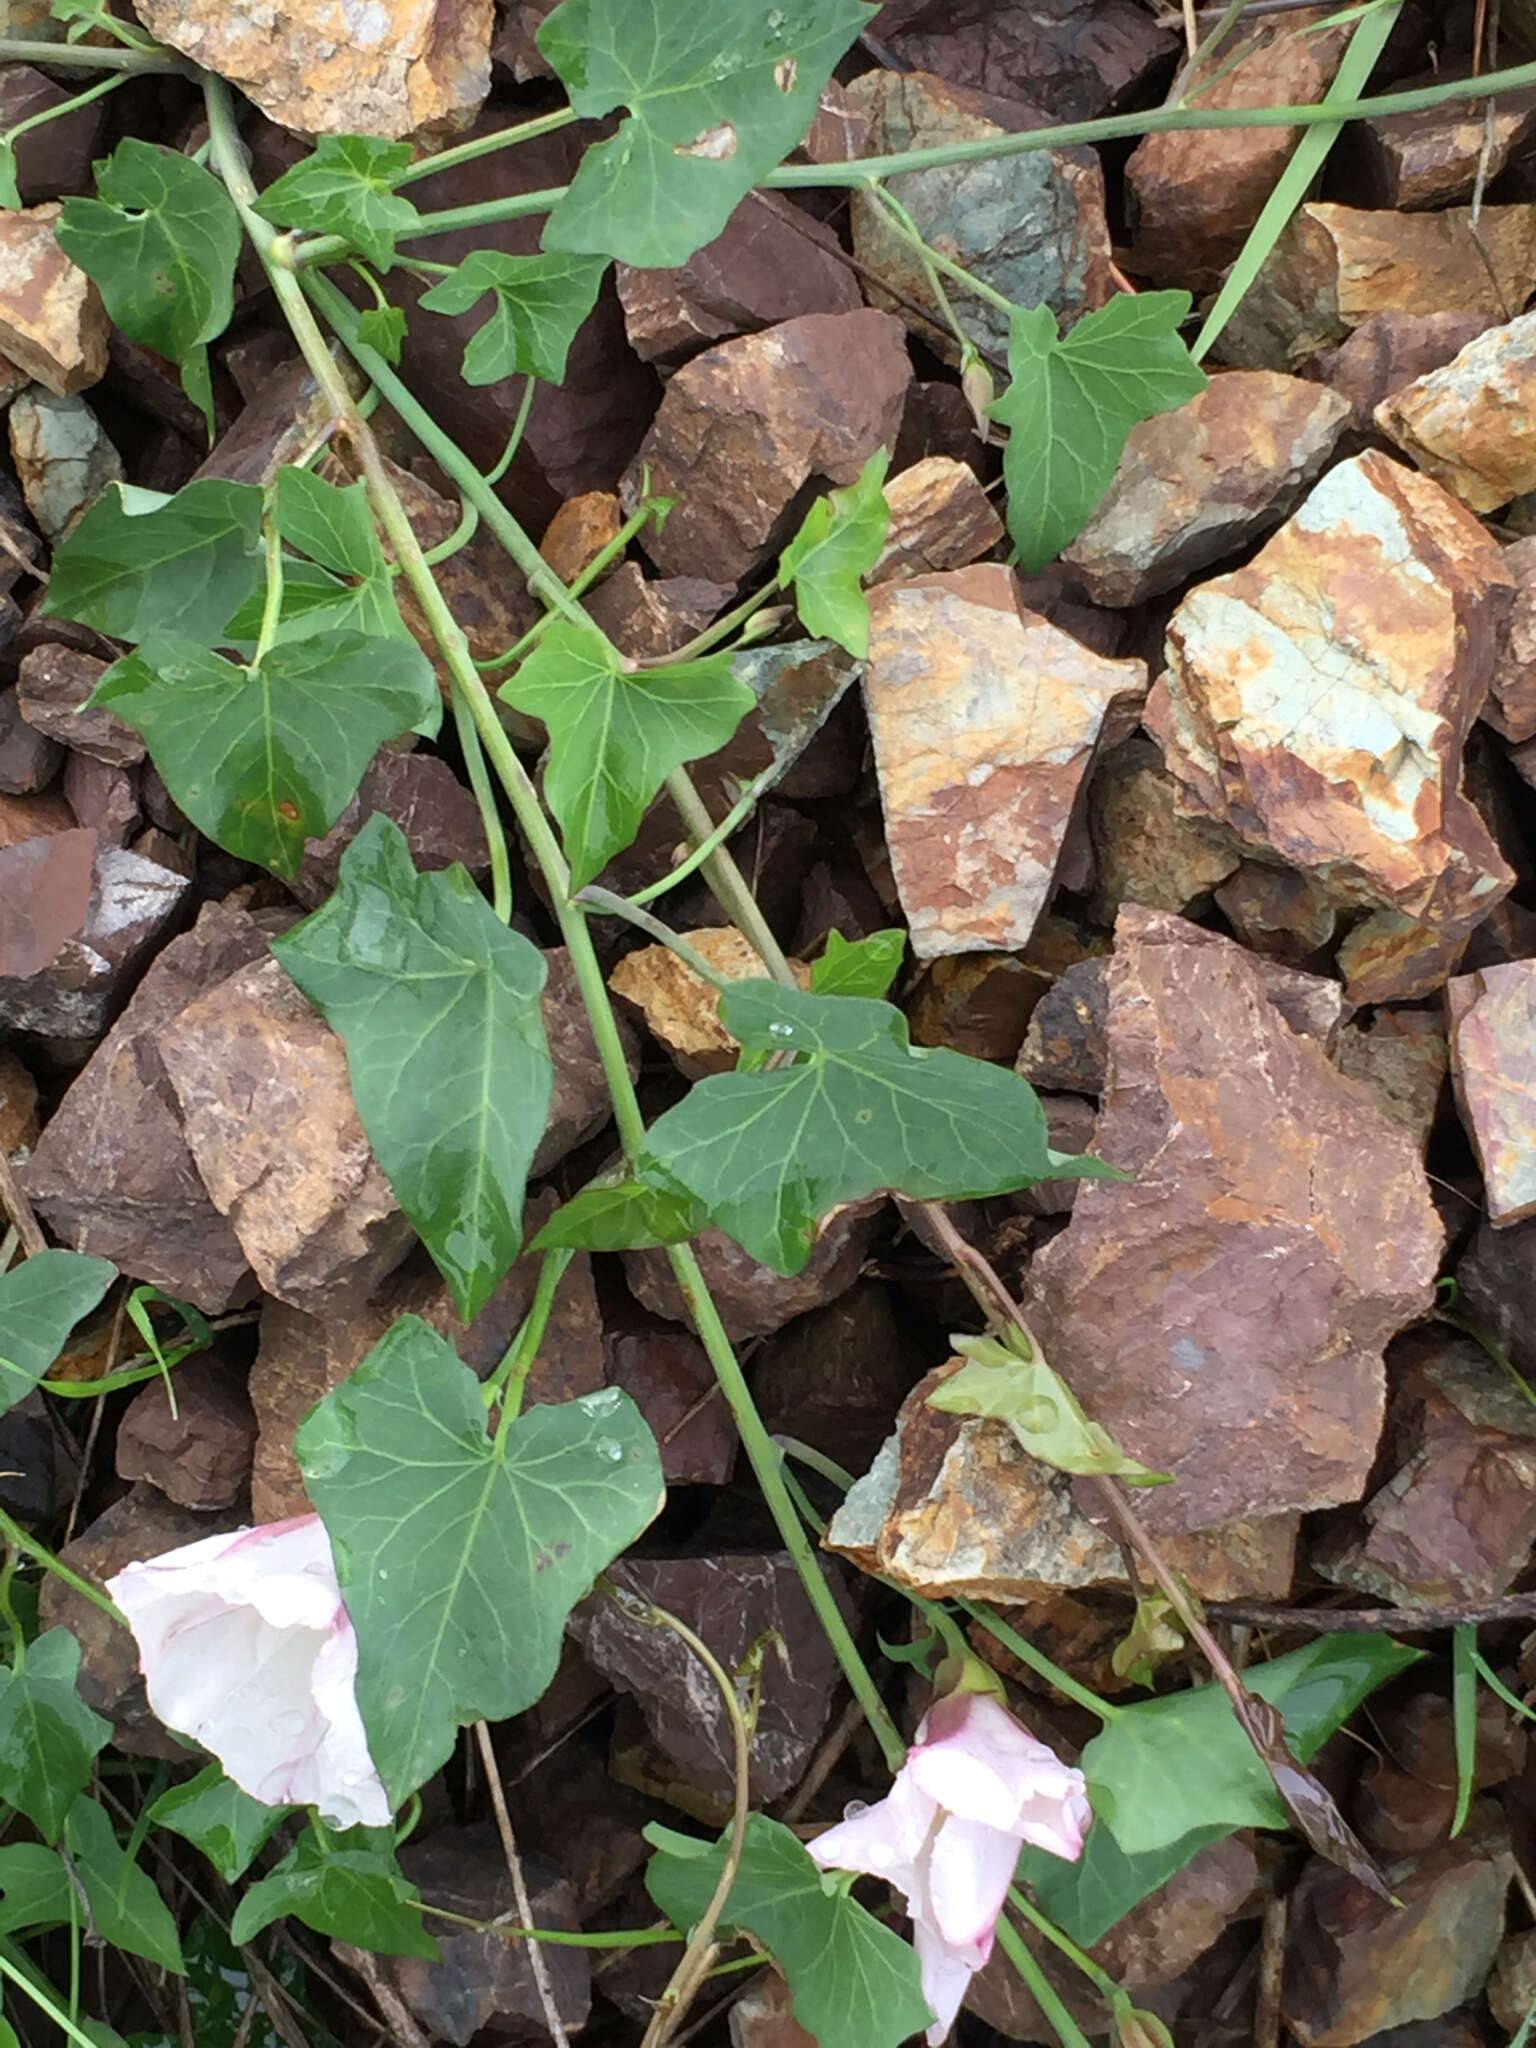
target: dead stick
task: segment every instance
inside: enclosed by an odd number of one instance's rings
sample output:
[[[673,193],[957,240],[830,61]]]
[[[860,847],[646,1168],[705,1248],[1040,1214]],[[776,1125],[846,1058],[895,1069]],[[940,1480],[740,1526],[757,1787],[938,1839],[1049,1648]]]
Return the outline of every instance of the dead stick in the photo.
[[[535,1924],[532,1908],[500,1777],[489,1727],[483,1719],[475,1722],[475,1734],[521,1925],[531,1929]],[[555,2048],[569,2048],[569,2040],[556,2004],[553,1986],[541,1945],[530,1935],[527,1944],[530,1966],[543,2014]]]
[[[20,1186],[7,1153],[0,1146],[0,1205],[16,1227],[25,1255],[29,1257],[47,1249],[47,1244],[27,1198]]]
[[[1207,1616],[1216,1620],[1276,1630],[1298,1629],[1310,1632],[1363,1632],[1428,1633],[1454,1626],[1536,1618],[1536,1592],[1526,1592],[1471,1606],[1440,1606],[1412,1609],[1394,1607],[1358,1608],[1297,1608],[1238,1601],[1205,1603]]]

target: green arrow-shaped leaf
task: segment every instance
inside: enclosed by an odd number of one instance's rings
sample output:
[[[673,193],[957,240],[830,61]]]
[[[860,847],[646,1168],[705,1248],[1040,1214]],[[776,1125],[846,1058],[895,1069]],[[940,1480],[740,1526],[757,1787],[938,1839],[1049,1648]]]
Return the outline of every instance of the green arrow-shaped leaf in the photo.
[[[289,876],[297,871],[307,838],[323,835],[341,814],[378,746],[430,717],[441,706],[430,665],[414,642],[327,631],[274,645],[258,665],[243,667],[180,637],[158,636],[112,665],[98,684],[90,702],[110,705],[143,735],[175,801],[198,827],[230,852]]]
[[[595,119],[626,106],[631,112],[612,138],[589,147],[572,184],[550,215],[543,238],[545,248],[596,252],[648,267],[674,267],[721,232],[735,206],[804,136],[835,64],[877,9],[858,0],[599,0],[563,0],[537,32],[538,45],[561,79],[577,114]]]
[[[843,1882],[818,1867],[789,1827],[756,1812],[748,1817],[742,1856],[721,1921],[751,1933],[776,1959],[791,1989],[795,2019],[822,2048],[893,2048],[927,2026],[932,2017],[919,1985],[919,1966],[913,1949],[852,1898]],[[653,1824],[644,1831],[657,1850],[646,1870],[646,1886],[656,1904],[680,1930],[689,1929],[709,1904],[723,1867],[726,1838],[709,1845]]]
[[[107,1812],[90,1797],[77,1798],[65,1823],[65,1841],[74,1874],[83,1886],[94,1932],[104,1942],[146,1958],[175,1974],[185,1974],[176,1922],[153,1881],[119,1841]]]
[[[214,424],[205,344],[223,332],[231,316],[234,271],[242,242],[238,216],[231,200],[217,177],[174,150],[128,136],[96,170],[96,198],[67,198],[56,232],[61,248],[97,284],[111,319],[133,339],[179,364],[187,391],[206,416],[211,438]]]
[[[903,1013],[886,1003],[784,989],[763,981],[738,982],[721,998],[720,1017],[748,1054],[795,1054],[800,1062],[774,1070],[709,1076],[653,1124],[637,1166],[642,1179],[656,1166],[696,1194],[713,1219],[757,1259],[786,1275],[800,1270],[811,1253],[817,1221],[836,1206],[887,1188],[922,1199],[948,1200],[997,1194],[1061,1175],[1106,1177],[1116,1170],[1095,1159],[1058,1156],[1049,1147],[1044,1111],[1030,1086],[1011,1071],[954,1052],[910,1047]]]
[[[392,1851],[382,1845],[356,1848],[323,1843],[307,1831],[269,1874],[251,1884],[242,1897],[231,1926],[232,1940],[243,1945],[276,1920],[290,1914],[317,1932],[374,1953],[412,1956],[435,1962],[440,1957],[438,1942],[426,1932],[418,1905],[419,1891],[401,1873]]]
[[[488,292],[494,297],[491,314],[466,345],[462,366],[464,382],[478,386],[521,373],[556,383],[563,382],[572,338],[595,304],[609,258],[554,252],[521,257],[482,249],[472,253],[419,300],[425,311],[453,315],[465,312]]]
[[[0,1413],[4,1413],[36,1385],[59,1354],[73,1325],[99,1302],[116,1276],[116,1268],[107,1259],[50,1248],[37,1253],[0,1277]]]
[[[112,1725],[85,1705],[77,1690],[81,1646],[67,1628],[52,1628],[28,1647],[24,1666],[0,1672],[0,1797],[24,1813],[50,1843],[59,1837],[74,1800],[88,1782],[93,1758],[112,1736]]]
[[[295,464],[278,469],[275,486],[276,520],[281,539],[325,568],[340,575],[368,578],[387,574],[387,566],[368,505],[366,485],[360,481],[344,487],[334,485]]]
[[[800,619],[810,634],[831,638],[861,659],[868,654],[869,611],[861,580],[877,560],[889,529],[891,511],[882,490],[889,458],[883,447],[870,457],[853,485],[832,491],[813,504],[800,529],[780,558],[780,581],[793,583]]]
[[[391,181],[412,163],[411,144],[355,135],[329,135],[320,137],[313,152],[293,165],[262,192],[256,202],[256,211],[279,226],[339,235],[378,269],[387,270],[394,259],[396,236],[413,228],[420,218],[414,204],[393,192]]]
[[[553,1073],[540,1007],[546,964],[537,948],[498,919],[462,866],[418,875],[400,827],[376,812],[342,857],[338,887],[322,908],[272,945],[284,967],[346,1043],[352,1090],[365,1130],[401,1206],[427,1245],[466,1321],[477,1314],[519,1251],[526,1175],[546,1123]]]
[[[815,994],[883,999],[900,968],[908,940],[904,928],[890,928],[872,933],[859,941],[848,941],[836,930],[829,931],[823,954],[811,965],[811,990]]]
[[[207,1855],[226,1882],[233,1883],[246,1869],[292,1808],[261,1804],[228,1779],[215,1762],[181,1785],[174,1786],[157,1798],[148,1811],[149,1821],[182,1836]]]
[[[109,485],[54,553],[50,584],[42,609],[49,616],[79,621],[115,638],[138,642],[157,634],[173,634],[208,647],[222,640],[227,622],[261,582],[262,490],[256,486],[212,478],[194,481],[152,509],[132,509],[141,501],[122,485]]]
[[[684,1189],[667,1189],[631,1179],[587,1186],[561,1205],[533,1240],[533,1249],[579,1248],[608,1251],[683,1243],[703,1229],[708,1219],[698,1201]]]
[[[1009,528],[1027,573],[1043,568],[1076,536],[1109,486],[1133,425],[1198,394],[1208,382],[1176,331],[1191,307],[1188,292],[1122,293],[1060,335],[1055,314],[1046,305],[1013,311],[1009,345],[1010,387],[988,410],[1011,431],[1004,459]]]
[[[671,770],[722,747],[757,700],[751,688],[733,678],[728,654],[659,669],[622,670],[610,644],[595,630],[562,620],[552,626],[500,694],[504,701],[546,723],[550,752],[544,792],[562,830],[574,888],[589,882],[634,837],[646,808]]]
[[[627,1395],[610,1389],[558,1406],[539,1406],[517,1417],[492,1444],[479,1382],[440,1335],[415,1317],[401,1318],[344,1383],[325,1397],[301,1424],[294,1442],[309,1492],[324,1519],[359,1646],[358,1698],[373,1758],[396,1805],[450,1755],[458,1727],[477,1719],[504,1720],[534,1704],[555,1674],[566,1616],[597,1575],[653,1519],[664,1495],[659,1456],[650,1432]]]

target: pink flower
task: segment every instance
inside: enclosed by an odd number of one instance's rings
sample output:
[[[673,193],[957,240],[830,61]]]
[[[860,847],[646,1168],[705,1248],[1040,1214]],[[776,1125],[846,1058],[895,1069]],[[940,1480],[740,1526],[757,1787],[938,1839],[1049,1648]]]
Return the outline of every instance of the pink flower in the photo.
[[[884,1878],[904,1893],[912,1919],[923,1990],[936,2019],[926,2038],[935,2048],[948,2034],[974,1973],[986,1963],[1022,1843],[1076,1861],[1091,1817],[1082,1772],[1068,1766],[1031,1734],[988,1692],[958,1691],[938,1699],[930,1709],[886,1799],[856,1812],[807,1846],[822,1867],[851,1869]]]
[[[334,1826],[383,1825],[391,1819],[391,1804],[370,1756],[355,1693],[357,1640],[338,1587],[329,1541],[318,1514],[208,1538],[126,1567],[107,1583],[137,1641],[150,1704],[165,1724],[210,1751],[238,1787],[265,1804],[314,1804]]]

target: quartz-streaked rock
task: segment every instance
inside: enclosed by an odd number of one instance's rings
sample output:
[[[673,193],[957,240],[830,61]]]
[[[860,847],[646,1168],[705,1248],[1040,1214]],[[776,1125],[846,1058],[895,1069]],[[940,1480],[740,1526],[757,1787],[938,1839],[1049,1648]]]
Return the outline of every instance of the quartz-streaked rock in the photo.
[[[1290,369],[1338,343],[1373,314],[1449,307],[1480,315],[1489,323],[1507,318],[1508,308],[1524,304],[1536,279],[1536,205],[1483,207],[1475,240],[1469,207],[1415,214],[1351,208],[1325,202],[1308,202],[1294,213],[1249,291],[1212,350],[1218,360],[1242,366]]]
[[[892,863],[917,956],[1024,948],[1048,901],[1079,791],[1100,747],[1122,736],[1138,712],[1147,685],[1144,663],[1105,660],[1021,605],[1012,572],[999,564],[879,586],[870,593],[870,642],[864,682]]]
[[[489,91],[493,0],[382,0],[361,8],[337,0],[192,0],[137,0],[138,17],[153,36],[193,61],[230,79],[275,123],[310,134],[354,134],[398,138],[420,130],[458,129],[472,118]]]
[[[1370,431],[1376,406],[1407,384],[1450,362],[1464,347],[1494,322],[1487,315],[1450,310],[1433,312],[1387,311],[1367,317],[1337,348],[1318,358],[1312,367],[1315,374],[1351,404],[1351,425],[1362,431]]]
[[[1513,879],[1480,815],[1461,790],[1462,745],[1487,692],[1512,587],[1497,546],[1449,492],[1370,451],[1333,469],[1247,567],[1193,589],[1169,621],[1169,670],[1155,683],[1145,714],[1190,812],[1224,820],[1254,850],[1312,875],[1339,906],[1394,914],[1454,950],[1509,890]],[[1395,981],[1389,972],[1351,993],[1363,1001],[1427,992],[1410,960]]]
[[[1453,360],[1392,394],[1375,409],[1375,425],[1417,463],[1477,512],[1490,512],[1536,487],[1536,425],[1531,418],[1536,399],[1536,315],[1527,314],[1477,335]]]
[[[71,395],[99,381],[106,371],[109,322],[99,294],[88,276],[65,256],[54,232],[62,207],[54,202],[30,209],[0,213],[0,353],[54,394]]]
[[[1489,1222],[1500,1227],[1536,1216],[1536,960],[1520,960],[1451,979],[1446,988],[1452,1074],[1460,1113],[1483,1172]]]
[[[126,478],[122,460],[90,406],[78,395],[59,396],[37,384],[20,393],[8,410],[8,429],[12,456],[29,511],[42,533],[55,545],[62,540],[109,483]]]
[[[1350,413],[1348,401],[1327,387],[1265,369],[1219,373],[1194,399],[1133,426],[1110,488],[1062,557],[1095,603],[1127,607],[1175,587],[1195,573],[1244,547],[1291,512],[1327,462]]]
[[[1370,1470],[1384,1402],[1383,1345],[1429,1305],[1443,1236],[1413,1140],[1329,1064],[1324,1043],[1291,1030],[1265,984],[1274,966],[1183,920],[1128,905],[1121,911],[1109,973],[1108,1076],[1096,1150],[1134,1178],[1081,1185],[1068,1227],[1035,1256],[1025,1308],[1046,1355],[1090,1412],[1134,1457],[1176,1477],[1138,1503],[1150,1527],[1174,1533],[1356,1499]]]
[[[931,455],[917,461],[887,482],[884,493],[892,519],[881,554],[865,579],[868,584],[963,568],[989,552],[1004,538],[1005,527],[971,466],[951,456]]]
[[[687,574],[731,584],[753,569],[788,535],[807,483],[849,485],[877,447],[893,445],[911,372],[901,323],[889,314],[863,308],[849,313],[808,315],[708,349],[678,370],[667,385],[662,405],[620,488],[627,506],[638,503],[648,466],[650,492],[677,499],[659,532],[653,525],[641,538],[645,551],[664,574]]]
[[[34,729],[75,750],[112,765],[127,766],[144,760],[146,748],[140,735],[108,707],[84,708],[108,664],[60,642],[46,642],[25,653],[18,667],[16,688],[20,713]]]

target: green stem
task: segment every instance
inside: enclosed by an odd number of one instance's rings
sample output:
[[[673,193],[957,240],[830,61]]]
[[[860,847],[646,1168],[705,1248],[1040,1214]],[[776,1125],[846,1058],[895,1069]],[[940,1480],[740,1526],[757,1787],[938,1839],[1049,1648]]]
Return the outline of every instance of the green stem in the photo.
[[[1107,1724],[1120,1716],[1125,1709],[1102,1699],[1073,1678],[986,1605],[964,1597],[957,1597],[956,1604],[1016,1657],[1060,1692]]]
[[[671,502],[646,497],[613,537],[574,578],[567,588],[572,599],[578,599],[599,580],[609,566],[625,552],[629,544],[651,519],[658,504]],[[509,666],[518,660],[537,643],[554,620],[555,613],[545,612],[516,642],[496,656],[477,663],[483,674]]]
[[[1081,1947],[1043,1913],[1019,1886],[1013,1885],[1008,1892],[1009,1903],[1024,1917],[1084,1975],[1091,1981],[1102,1997],[1111,2002],[1123,1995],[1120,1984]]]
[[[107,69],[126,74],[149,73],[196,75],[193,66],[186,60],[164,49],[117,48],[95,45],[54,43],[17,39],[0,39],[0,63],[18,63],[54,67]]]
[[[588,1933],[508,1925],[499,1921],[484,1921],[420,1900],[412,1902],[420,1912],[482,1933],[488,1933],[506,1940],[530,1940],[543,1944],[602,1949],[617,1949],[654,1945],[677,1945],[685,1938],[674,1928],[621,1929]]]
[[[21,137],[47,123],[69,114],[112,92],[125,82],[129,73],[120,71],[95,83],[78,94],[52,107],[44,109],[21,121],[4,133],[3,140],[12,145]]]
[[[452,532],[441,542],[424,552],[424,558],[431,568],[455,554],[472,539],[481,521],[478,506],[460,497],[461,516]],[[531,375],[524,378],[524,389],[508,440],[495,468],[486,478],[487,484],[494,484],[510,465],[522,440],[538,381]]]
[[[390,181],[396,191],[414,182],[475,160],[506,147],[511,147],[570,125],[578,118],[573,108],[565,107],[484,136],[478,137],[417,160]]]
[[[252,665],[258,669],[271,648],[279,624],[284,583],[281,540],[277,522],[274,488],[267,493],[263,509],[263,540],[266,576],[266,587],[258,637]]]
[[[1004,1915],[997,1922],[995,1932],[997,1944],[1003,1951],[1053,2027],[1063,2048],[1090,2048],[1090,2045],[1019,1932]]]
[[[974,343],[955,315],[939,274],[946,273],[962,284],[968,291],[1000,310],[1010,319],[1017,308],[1005,295],[927,243],[907,209],[873,180],[869,180],[865,189],[884,211],[889,222],[916,253],[931,290],[957,344],[963,350],[974,347]]]
[[[511,1345],[481,1389],[487,1408],[499,1401],[501,1410],[497,1434],[498,1444],[520,1411],[529,1371],[544,1337],[559,1283],[575,1253],[567,1248],[552,1248],[543,1254],[532,1303]]]
[[[576,904],[604,914],[616,916],[645,933],[674,954],[692,972],[722,995],[732,986],[731,978],[724,975],[670,927],[631,900],[594,884],[588,884],[576,894]]]
[[[106,1593],[76,1572],[20,1526],[4,1509],[0,1509],[0,1537],[31,1558],[46,1570],[124,1627],[128,1627],[127,1618]]]
[[[779,578],[775,578],[676,649],[665,654],[642,658],[636,665],[640,669],[669,667],[690,661],[711,650],[781,593]]]
[[[95,2048],[92,2038],[79,2027],[66,2011],[25,1974],[16,1968],[0,1949],[0,1975],[18,1987],[52,2022],[76,2048]]]
[[[706,838],[697,844],[689,855],[656,881],[632,894],[628,900],[631,905],[640,907],[671,891],[707,862],[714,853],[748,818],[760,798],[776,781],[781,771],[780,764],[774,761],[748,784],[732,808]]]
[[[700,861],[710,888],[730,919],[758,952],[772,978],[782,985],[797,989],[799,984],[729,850],[723,844]],[[715,837],[715,824],[685,768],[678,768],[667,777],[665,787],[697,847]]]
[[[513,906],[509,853],[479,734],[469,707],[461,693],[454,691],[452,705],[456,730],[470,783],[480,814],[490,859],[493,909],[503,923],[510,922]]]

